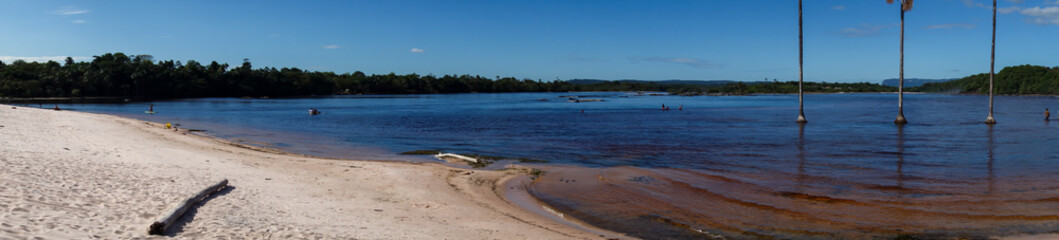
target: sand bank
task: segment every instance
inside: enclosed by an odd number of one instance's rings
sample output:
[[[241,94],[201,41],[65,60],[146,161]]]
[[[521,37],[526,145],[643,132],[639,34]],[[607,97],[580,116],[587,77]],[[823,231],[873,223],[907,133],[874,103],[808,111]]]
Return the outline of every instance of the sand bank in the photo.
[[[488,171],[460,169],[432,163],[425,164],[321,159],[243,146],[207,137],[164,129],[158,124],[106,115],[0,106],[0,239],[73,239],[96,238],[110,239],[163,238],[147,235],[147,226],[176,203],[222,178],[231,180],[230,187],[194,209],[167,234],[171,237],[195,239],[238,238],[263,239],[590,239],[608,238],[620,235],[588,227],[580,228],[554,221],[515,205],[503,197],[506,189],[520,189],[514,184],[504,185],[505,180],[521,175],[520,170]]]

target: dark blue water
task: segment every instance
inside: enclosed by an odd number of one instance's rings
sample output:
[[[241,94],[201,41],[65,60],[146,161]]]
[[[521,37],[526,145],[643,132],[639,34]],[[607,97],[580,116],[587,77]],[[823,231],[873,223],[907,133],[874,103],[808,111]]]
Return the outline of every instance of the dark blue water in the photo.
[[[185,128],[204,129],[207,133],[226,138],[244,140],[282,149],[327,157],[362,158],[388,158],[405,151],[432,150],[545,160],[550,162],[594,166],[626,165],[649,167],[703,168],[739,159],[739,168],[772,167],[780,157],[789,155],[798,132],[796,95],[717,96],[640,96],[623,93],[525,93],[521,94],[464,94],[440,95],[350,96],[304,99],[197,99],[148,103],[71,105],[76,110],[114,114],[152,121],[179,123]],[[847,164],[856,165],[891,155],[897,132],[892,120],[896,115],[896,94],[820,94],[806,96],[806,114],[810,122],[802,134],[813,148],[827,147],[827,151],[810,153],[823,157],[860,156],[853,160],[842,160]],[[955,161],[965,161],[958,154],[980,150],[981,145],[970,140],[985,138],[986,96],[908,94],[905,113],[911,123],[903,129],[907,152],[935,163],[951,165]],[[1043,111],[1054,98],[1036,97],[997,97],[998,131],[1036,140],[1019,141],[1024,144],[1039,144],[1043,150],[1059,136],[1042,130],[1059,128],[1041,120]],[[579,95],[606,100],[602,102],[568,102],[566,95]],[[1055,157],[1043,152],[1012,152],[1030,157]],[[148,104],[155,104],[156,115],[144,114]],[[310,117],[307,110],[313,106],[324,113]],[[669,111],[660,110],[663,103],[670,107]]]
[[[639,232],[652,219],[670,219],[637,237],[661,236],[699,238],[702,231],[738,237],[818,238],[886,236],[912,230],[930,234],[967,231],[979,234],[1046,231],[1049,227],[1026,226],[1019,216],[1036,216],[1042,226],[1059,225],[1059,212],[1042,210],[1059,208],[1059,153],[1059,122],[1043,121],[1044,108],[1059,109],[1059,99],[1052,97],[1000,96],[995,99],[997,126],[983,125],[988,109],[987,96],[923,94],[906,94],[904,113],[910,124],[896,127],[897,94],[811,94],[805,96],[806,125],[797,124],[797,95],[716,96],[654,96],[623,93],[520,93],[516,94],[486,94],[347,96],[303,99],[195,99],[146,103],[65,105],[67,109],[121,115],[150,121],[178,123],[183,128],[202,129],[214,136],[306,154],[336,158],[438,161],[429,158],[401,156],[400,151],[427,150],[544,160],[552,163],[594,167],[632,166],[642,170],[601,170],[598,180],[609,185],[572,191],[567,180],[557,187],[540,184],[534,194],[546,202],[595,224],[628,233]],[[583,99],[604,99],[600,102],[569,102],[570,95]],[[604,196],[624,196],[612,203],[600,204]],[[310,117],[308,108],[318,108],[323,114]],[[632,179],[621,184],[603,176]],[[153,103],[157,114],[143,113]],[[600,196],[583,194],[589,191],[600,191]],[[626,209],[645,209],[641,214]],[[839,226],[837,231],[820,226]],[[1009,227],[994,228],[999,222]]]

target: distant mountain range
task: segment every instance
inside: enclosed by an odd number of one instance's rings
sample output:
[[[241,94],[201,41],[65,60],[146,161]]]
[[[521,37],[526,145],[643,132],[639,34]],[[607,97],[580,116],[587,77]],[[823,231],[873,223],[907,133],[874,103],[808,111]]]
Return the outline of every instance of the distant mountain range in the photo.
[[[948,79],[928,79],[910,78],[906,78],[904,86],[909,88],[914,87],[918,87],[924,84],[929,83],[947,82],[948,81],[956,80],[958,78]],[[899,85],[899,79],[887,79],[883,80],[882,84],[883,86],[896,87]]]
[[[738,81],[730,80],[634,80],[630,79],[616,80],[585,79],[584,79],[570,79],[565,82],[578,85],[585,85],[596,84],[613,81],[631,83],[637,83],[646,84],[653,83],[661,85],[684,85],[707,86],[716,86],[734,83]]]

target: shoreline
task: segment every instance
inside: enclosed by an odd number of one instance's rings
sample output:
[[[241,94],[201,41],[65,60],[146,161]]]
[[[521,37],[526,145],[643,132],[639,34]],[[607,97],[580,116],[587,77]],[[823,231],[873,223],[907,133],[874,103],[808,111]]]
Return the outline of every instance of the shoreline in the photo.
[[[44,97],[22,98],[0,98],[0,104],[30,105],[35,104],[124,104],[157,102],[212,98],[235,99],[311,99],[335,97],[360,96],[410,96],[464,94],[509,94],[532,93],[648,93],[644,91],[584,91],[576,92],[521,92],[499,93],[480,93],[476,92],[462,93],[440,93],[418,94],[345,94],[278,97],[274,98],[264,97],[211,97],[156,99],[152,100],[134,99],[119,97]],[[732,93],[686,94],[662,92],[650,92],[666,96],[681,96],[685,97],[704,96],[744,96],[767,95],[796,95],[799,93],[750,93],[738,94]],[[927,94],[950,95],[966,95],[973,96],[977,95],[988,96],[987,93],[932,92],[931,92],[907,91],[903,94],[920,95]],[[838,94],[899,94],[895,91],[893,92],[804,92],[804,94],[811,95]],[[1059,94],[995,94],[995,96],[1038,97],[1059,97]],[[642,96],[651,96],[649,93]],[[39,108],[47,108],[45,105]]]
[[[625,235],[593,227],[575,220],[562,223],[507,199],[512,194],[530,194],[514,184],[526,180],[525,168],[517,166],[503,170],[462,169],[437,163],[397,162],[322,158],[233,142],[204,135],[163,129],[161,124],[111,115],[38,109],[0,105],[0,150],[4,187],[0,188],[0,198],[5,198],[0,207],[0,236],[19,238],[152,238],[145,230],[156,216],[190,193],[216,179],[229,178],[232,186],[192,211],[167,236],[181,238],[213,238],[231,236],[258,238],[330,238],[407,239],[438,238],[471,239],[567,239],[632,238]]]
[[[874,153],[848,155],[880,162],[836,162],[813,152],[859,148],[814,144],[810,140],[841,139],[833,135],[803,134],[803,128],[784,128],[791,142],[760,149],[785,151],[773,159],[726,166],[727,155],[709,159],[700,167],[635,167],[630,165],[590,167],[556,163],[494,164],[501,168],[540,168],[548,174],[522,173],[517,170],[487,170],[448,165],[440,161],[404,162],[353,159],[371,153],[355,148],[339,148],[355,157],[322,158],[278,145],[214,136],[208,132],[163,130],[159,120],[33,108],[24,114],[0,105],[0,178],[0,200],[19,199],[14,205],[0,201],[0,224],[0,238],[28,231],[49,232],[49,224],[60,223],[58,229],[86,231],[84,226],[128,219],[100,209],[83,210],[95,215],[85,217],[72,212],[35,213],[43,207],[81,209],[98,205],[126,207],[119,199],[170,203],[214,179],[234,175],[266,178],[249,180],[202,206],[265,208],[283,212],[243,214],[214,210],[237,217],[204,217],[207,225],[189,223],[191,238],[235,236],[232,230],[210,232],[202,228],[220,226],[258,238],[281,237],[291,233],[290,238],[447,238],[610,238],[591,229],[611,229],[631,238],[665,239],[731,237],[767,237],[801,239],[922,237],[1013,238],[1059,238],[1047,225],[1057,221],[1054,179],[1050,170],[1028,171],[1012,151],[1037,152],[1035,143],[1052,144],[1047,134],[1026,136],[1027,141],[1013,141],[1019,134],[993,136],[993,128],[963,137],[980,148],[960,148],[972,153],[925,160],[922,156],[939,152],[905,149],[923,139],[904,142],[906,134],[916,140],[937,133],[932,131],[891,132],[889,127],[872,133],[898,141],[882,141],[881,146],[866,149]],[[1040,118],[1034,117],[1012,118],[1012,130],[1040,132]],[[146,197],[72,196],[54,189],[92,195],[115,189]],[[140,179],[96,179],[78,172],[100,175],[130,175]],[[166,207],[140,205],[128,207],[139,212],[163,211]],[[47,219],[58,215],[80,217],[82,222],[63,223],[60,219]],[[126,237],[115,232],[142,232],[135,226],[100,235]],[[163,195],[149,192],[159,184],[180,189],[162,189]],[[477,227],[485,223],[517,230]],[[46,238],[72,238],[70,235],[37,235]],[[167,164],[165,168],[147,168],[143,164]],[[271,198],[294,203],[256,202]],[[858,167],[857,177],[841,171]],[[465,213],[478,211],[483,217],[468,218]],[[250,174],[230,170],[250,166]],[[759,167],[760,163],[774,163],[782,167]],[[463,233],[469,229],[489,232],[482,234]],[[246,230],[268,226],[265,233]],[[333,216],[335,211],[353,216]],[[891,171],[895,159],[899,171]],[[101,214],[106,221],[91,218]],[[338,231],[334,236],[320,231]],[[275,225],[295,227],[271,229]],[[145,188],[136,184],[156,184]]]

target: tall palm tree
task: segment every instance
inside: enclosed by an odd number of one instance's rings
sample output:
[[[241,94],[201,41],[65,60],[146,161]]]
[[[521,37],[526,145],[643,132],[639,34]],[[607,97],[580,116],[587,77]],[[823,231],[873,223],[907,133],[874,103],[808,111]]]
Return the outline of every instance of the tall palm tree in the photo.
[[[900,47],[900,55],[899,90],[899,112],[897,117],[894,122],[896,124],[905,124],[908,122],[903,115],[903,97],[904,63],[904,57],[903,53],[904,45],[904,16],[906,11],[910,11],[912,7],[913,0],[901,0],[901,9],[900,16],[901,20]],[[892,4],[894,0],[887,0],[887,3]]]
[[[799,115],[796,123],[808,123],[804,116],[803,103],[803,39],[803,32],[802,28],[803,24],[802,15],[802,0],[799,0]]]
[[[993,0],[993,19],[992,26],[993,28],[992,33],[991,56],[990,76],[989,77],[989,113],[987,118],[985,121],[986,124],[996,124],[996,121],[993,116],[993,107],[994,85],[994,77],[995,55],[996,26],[997,1]]]

